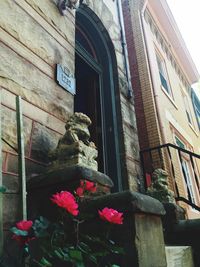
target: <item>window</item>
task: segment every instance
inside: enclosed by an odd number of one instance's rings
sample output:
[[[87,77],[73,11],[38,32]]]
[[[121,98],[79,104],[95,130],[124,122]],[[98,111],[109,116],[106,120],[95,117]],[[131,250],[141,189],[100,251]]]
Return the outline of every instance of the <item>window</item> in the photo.
[[[196,117],[197,123],[200,131],[200,101],[196,94],[195,93],[193,89],[192,90],[192,99],[194,110]]]
[[[192,169],[190,159],[189,161],[188,155],[184,154],[181,153],[182,157],[181,155],[180,162],[182,170],[182,174],[185,182],[186,190],[188,194],[188,198],[192,203],[196,204],[195,191],[194,186],[195,188],[194,181],[195,181],[194,176]],[[176,136],[175,135],[175,139],[176,145],[183,149],[187,149],[186,145]]]
[[[159,72],[161,83],[162,86],[167,93],[171,96],[172,96],[172,94],[170,86],[168,80],[167,72],[165,63],[163,59],[157,54],[157,56],[156,54],[157,61]]]
[[[190,164],[189,161],[188,161],[184,159],[183,158],[182,165],[185,175],[185,179],[186,183],[189,193],[189,195],[191,199],[192,203],[194,203],[195,205],[196,201],[194,191],[193,185],[192,182],[192,176],[190,168]]]
[[[196,114],[197,122],[200,130],[200,110],[197,109],[195,110]]]
[[[187,95],[184,94],[183,97],[185,109],[188,122],[189,122],[189,124],[193,125],[192,116],[191,111],[189,105],[189,101]]]

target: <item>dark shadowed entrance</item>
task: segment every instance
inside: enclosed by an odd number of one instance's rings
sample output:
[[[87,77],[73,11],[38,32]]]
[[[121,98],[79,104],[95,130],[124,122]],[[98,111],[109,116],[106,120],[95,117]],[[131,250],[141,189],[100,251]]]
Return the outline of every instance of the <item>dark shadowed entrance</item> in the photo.
[[[102,24],[93,12],[87,7],[83,5],[78,10],[76,16],[76,54],[75,71],[77,92],[74,101],[74,112],[82,112],[89,116],[93,123],[90,130],[91,134],[91,141],[94,141],[98,149],[99,155],[98,157],[99,171],[103,172],[110,176],[115,184],[114,191],[122,191],[121,167],[119,141],[118,117],[116,107],[117,106],[116,101],[118,95],[117,84],[117,67],[114,49],[113,45],[107,32]]]

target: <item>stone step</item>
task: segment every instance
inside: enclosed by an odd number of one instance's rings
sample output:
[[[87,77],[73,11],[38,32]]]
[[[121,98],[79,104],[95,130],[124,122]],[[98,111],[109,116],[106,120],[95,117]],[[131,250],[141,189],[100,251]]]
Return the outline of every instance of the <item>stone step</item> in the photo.
[[[194,267],[194,265],[192,249],[190,246],[167,246],[165,247],[166,253],[167,263],[167,267]]]

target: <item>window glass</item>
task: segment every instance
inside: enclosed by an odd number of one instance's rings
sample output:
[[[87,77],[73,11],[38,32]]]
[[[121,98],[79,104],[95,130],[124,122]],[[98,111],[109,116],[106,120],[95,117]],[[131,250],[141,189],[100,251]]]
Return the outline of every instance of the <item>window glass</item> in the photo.
[[[189,105],[189,101],[187,96],[185,95],[183,95],[185,109],[188,122],[192,125],[193,124],[192,121],[192,117]]]
[[[195,195],[194,184],[193,184],[195,180],[194,177],[193,170],[192,172],[192,167],[190,159],[187,159],[187,156],[183,154],[182,155],[180,163],[182,171],[183,178],[185,181],[186,190],[188,195],[188,199],[193,203],[196,204],[196,199]],[[180,147],[181,148],[186,149],[186,146],[176,135],[175,138],[176,145]]]
[[[167,72],[164,60],[158,55],[156,55],[157,61],[159,72],[161,83],[162,86],[169,95],[172,96],[171,90],[168,80]]]

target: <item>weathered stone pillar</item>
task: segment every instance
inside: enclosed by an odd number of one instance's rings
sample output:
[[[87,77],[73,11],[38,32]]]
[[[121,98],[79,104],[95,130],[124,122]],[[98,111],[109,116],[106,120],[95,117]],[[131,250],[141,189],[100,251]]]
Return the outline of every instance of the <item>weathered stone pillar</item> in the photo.
[[[124,213],[124,222],[119,231],[119,227],[113,233],[113,238],[120,243],[122,247],[124,247],[126,254],[123,258],[121,267],[167,267],[165,252],[165,248],[161,218],[165,213],[163,205],[158,201],[148,196],[134,192],[126,191],[121,193],[116,193],[92,199],[87,204],[87,208],[94,212],[96,209],[100,209],[104,207],[111,207],[116,209],[119,211]]]

